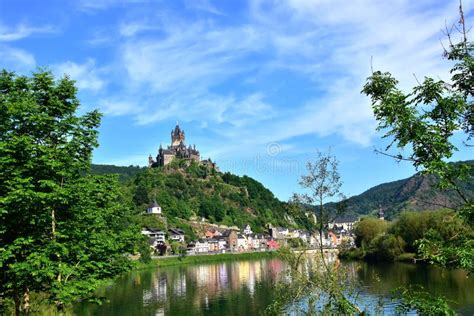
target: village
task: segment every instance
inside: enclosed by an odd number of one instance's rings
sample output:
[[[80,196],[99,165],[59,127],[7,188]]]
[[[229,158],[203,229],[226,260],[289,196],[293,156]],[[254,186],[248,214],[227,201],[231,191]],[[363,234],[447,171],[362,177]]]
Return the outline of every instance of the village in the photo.
[[[214,225],[209,225],[198,239],[188,240],[184,231],[178,228],[168,228],[167,231],[150,227],[144,227],[141,233],[149,238],[150,249],[153,255],[161,256],[232,253],[274,251],[282,247],[316,249],[320,249],[320,239],[319,232],[283,227],[274,227],[270,225],[264,229],[263,233],[254,233],[249,223],[239,229],[235,227],[231,228]],[[350,247],[354,244],[353,228],[358,219],[354,216],[341,216],[335,218],[328,226],[326,231],[322,235],[322,248],[327,249],[337,249],[341,244]],[[162,210],[156,201],[152,202],[145,213],[149,215],[161,216]],[[383,220],[383,213],[378,216]]]

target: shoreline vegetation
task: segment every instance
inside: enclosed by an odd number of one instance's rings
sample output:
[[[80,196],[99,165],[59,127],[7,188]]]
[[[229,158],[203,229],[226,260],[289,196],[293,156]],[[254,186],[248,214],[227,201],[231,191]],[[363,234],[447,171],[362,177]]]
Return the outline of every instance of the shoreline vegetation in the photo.
[[[278,253],[274,251],[266,251],[264,252],[254,252],[232,253],[223,253],[199,255],[193,255],[181,257],[179,256],[174,256],[162,257],[154,258],[150,261],[146,263],[138,261],[133,269],[134,271],[151,268],[159,268],[171,266],[194,264],[198,264],[223,261],[222,262],[234,260],[246,260],[268,258],[278,258]]]
[[[446,209],[433,211],[417,212],[408,211],[402,212],[398,218],[392,221],[387,221],[369,217],[362,218],[354,227],[354,234],[355,248],[344,247],[340,247],[339,258],[343,259],[362,260],[369,262],[405,262],[416,263],[421,262],[426,263],[431,261],[427,256],[423,255],[419,248],[428,238],[435,238],[439,240],[455,240],[460,234],[464,236],[474,236],[474,232],[471,227],[458,217],[455,211]],[[449,261],[447,261],[445,266],[449,266]]]

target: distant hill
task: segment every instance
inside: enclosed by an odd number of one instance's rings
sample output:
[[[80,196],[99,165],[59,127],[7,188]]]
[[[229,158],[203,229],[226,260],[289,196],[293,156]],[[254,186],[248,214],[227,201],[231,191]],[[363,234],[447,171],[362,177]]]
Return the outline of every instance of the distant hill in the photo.
[[[106,174],[118,174],[120,182],[124,182],[130,179],[143,170],[146,169],[145,167],[133,166],[134,165],[126,166],[104,165],[100,164],[92,164],[90,169],[91,174],[101,175]]]
[[[358,195],[351,197],[347,200],[347,211],[358,215],[375,214],[378,212],[381,204],[387,218],[392,218],[404,210],[411,210],[415,211],[432,210],[443,208],[455,208],[462,204],[462,201],[458,194],[449,190],[445,191],[439,190],[436,186],[438,182],[438,178],[433,175],[423,175],[418,173],[408,178],[378,185]],[[471,181],[463,182],[460,186],[462,191],[469,196],[474,197],[474,169],[471,173]],[[474,160],[459,162],[474,165]],[[336,203],[327,203],[327,207],[334,207]]]

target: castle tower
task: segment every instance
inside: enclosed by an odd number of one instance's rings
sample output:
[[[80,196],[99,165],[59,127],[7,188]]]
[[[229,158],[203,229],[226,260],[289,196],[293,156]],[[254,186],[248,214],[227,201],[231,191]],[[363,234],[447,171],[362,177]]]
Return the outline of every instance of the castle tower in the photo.
[[[182,141],[184,143],[185,138],[185,134],[183,130],[180,129],[179,125],[176,125],[175,129],[171,131],[171,146],[173,147],[178,147]]]

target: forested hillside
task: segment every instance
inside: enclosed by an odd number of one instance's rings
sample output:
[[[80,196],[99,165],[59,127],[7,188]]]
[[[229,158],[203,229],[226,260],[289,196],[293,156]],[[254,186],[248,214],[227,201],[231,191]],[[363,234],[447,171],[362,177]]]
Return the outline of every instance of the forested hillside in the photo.
[[[126,178],[123,184],[124,191],[138,211],[145,211],[150,202],[155,199],[160,205],[169,223],[184,228],[182,223],[200,221],[205,218],[207,222],[240,227],[247,223],[251,225],[254,231],[263,231],[269,223],[275,225],[281,225],[291,227],[309,228],[310,224],[307,218],[287,203],[279,201],[272,192],[257,181],[247,176],[240,177],[229,173],[222,173],[208,167],[175,159],[169,166],[158,168],[117,167],[107,166],[112,173],[117,173]],[[91,171],[95,172],[107,170],[102,166],[95,165]]]
[[[408,178],[388,183],[381,184],[370,189],[357,196],[350,197],[346,202],[348,212],[362,215],[371,213],[375,214],[379,211],[380,205],[384,209],[385,215],[389,219],[395,217],[403,210],[421,211],[426,210],[435,210],[443,208],[456,208],[463,204],[463,202],[458,194],[451,190],[441,190],[437,188],[438,178],[434,175],[423,175],[418,173]],[[471,169],[471,175],[469,180],[458,183],[461,191],[468,196],[474,196],[474,170]],[[474,160],[458,162],[473,165]],[[334,207],[335,203],[328,203],[327,206]]]
[[[150,169],[136,166],[122,167],[110,165],[92,165],[91,172],[95,174],[117,173],[136,208],[144,210],[151,200],[156,199],[163,208],[165,214],[170,218],[195,219],[204,217],[213,223],[241,226],[248,221],[257,231],[267,224],[309,227],[308,220],[288,204],[277,199],[272,192],[257,181],[247,176],[238,176],[227,173],[222,173],[194,164],[189,165],[181,161],[176,161],[165,168]],[[381,184],[347,200],[347,212],[360,215],[377,213],[382,205],[387,218],[395,218],[402,210],[434,210],[442,208],[454,208],[462,202],[454,191],[443,191],[436,188],[437,178],[433,175],[416,174],[411,177],[397,181]],[[474,174],[471,181],[463,181],[460,186],[461,190],[470,196],[474,195]],[[327,203],[327,207],[334,207],[335,203]],[[461,163],[474,164],[473,160]]]

